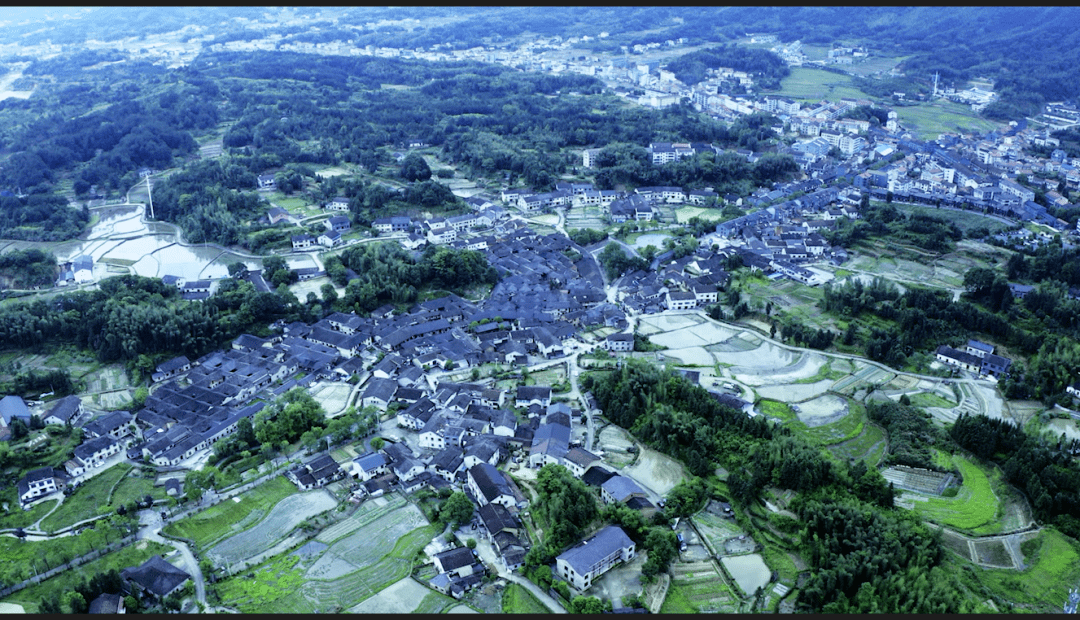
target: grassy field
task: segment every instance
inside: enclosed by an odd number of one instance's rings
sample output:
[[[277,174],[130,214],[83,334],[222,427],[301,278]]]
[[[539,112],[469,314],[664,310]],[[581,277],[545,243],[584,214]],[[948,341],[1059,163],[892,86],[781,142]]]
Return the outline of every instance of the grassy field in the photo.
[[[691,206],[684,206],[675,210],[676,222],[682,224],[694,217],[698,217],[704,220],[711,221],[716,221],[725,219],[720,209]]]
[[[509,614],[544,614],[551,613],[549,609],[543,604],[528,590],[519,584],[513,583],[509,583],[502,594],[502,612]]]
[[[899,123],[912,130],[921,140],[935,140],[940,133],[959,132],[965,133],[973,131],[983,133],[998,128],[1000,124],[978,117],[968,106],[948,101],[934,101],[936,102],[912,106],[895,107]]]
[[[958,403],[946,399],[936,393],[924,392],[920,392],[909,396],[912,406],[921,407],[933,407],[950,408],[955,407]]]
[[[416,614],[429,614],[444,613],[449,609],[459,604],[457,600],[437,592],[430,592],[411,613]],[[546,609],[529,613],[547,613]]]
[[[757,403],[756,408],[769,418],[774,418],[784,423],[789,423],[793,422],[801,424],[798,420],[796,414],[787,403],[782,402],[770,399],[762,399]]]
[[[28,511],[22,510],[19,506],[18,496],[16,487],[12,486],[5,490],[0,496],[0,500],[8,505],[8,510],[0,518],[0,528],[8,528],[25,527],[33,524],[50,512],[56,506],[57,500],[48,500],[37,503]]]
[[[107,554],[83,565],[76,570],[65,571],[43,582],[31,586],[5,597],[2,602],[21,604],[27,613],[36,613],[41,600],[48,598],[61,600],[64,593],[73,590],[76,584],[97,574],[106,572],[112,569],[121,570],[128,567],[137,566],[154,555],[164,555],[172,551],[172,547],[150,541],[143,541],[138,544],[125,547],[115,552]],[[5,562],[10,559],[5,555]]]
[[[845,462],[851,459],[864,460],[869,467],[876,467],[885,454],[886,444],[884,431],[876,425],[868,423],[862,426],[862,432],[857,436],[849,440],[829,446],[829,451],[840,460]]]
[[[777,94],[795,99],[803,100],[818,101],[825,99],[832,101],[837,101],[842,98],[868,98],[867,94],[852,85],[853,80],[851,76],[829,72],[807,67],[792,67],[790,75],[782,80],[780,90]]]
[[[297,491],[296,487],[283,477],[276,477],[238,496],[242,498],[242,502],[224,501],[201,512],[166,526],[164,532],[169,535],[184,537],[193,540],[199,548],[204,549],[214,542],[250,527],[267,514],[274,504]]]
[[[953,223],[966,234],[973,229],[983,227],[988,229],[992,234],[1009,227],[1000,221],[977,212],[933,207],[934,206],[893,203],[897,210],[906,214],[916,214],[927,215]]]
[[[993,493],[990,480],[987,475],[978,465],[959,455],[954,455],[952,461],[959,469],[963,478],[963,484],[955,498],[931,497],[926,501],[915,501],[915,512],[924,518],[937,523],[960,530],[974,531],[978,528],[983,528],[978,532],[983,534],[992,533],[985,530],[987,525],[993,530],[999,511],[999,500]]]
[[[125,485],[120,482],[134,469],[130,464],[120,463],[109,468],[90,479],[63,502],[57,510],[42,521],[41,528],[46,531],[53,532],[78,522],[101,515],[113,514],[118,506],[148,493],[153,481],[142,479],[147,485]],[[129,490],[145,490],[142,494],[134,497],[125,491],[123,499],[112,491],[119,488],[124,485]]]

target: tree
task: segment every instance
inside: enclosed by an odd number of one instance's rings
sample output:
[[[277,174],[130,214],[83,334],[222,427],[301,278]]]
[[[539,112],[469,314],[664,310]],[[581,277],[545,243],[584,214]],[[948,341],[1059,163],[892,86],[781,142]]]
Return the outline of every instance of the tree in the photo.
[[[579,596],[573,598],[570,602],[567,611],[572,614],[595,614],[610,613],[613,608],[611,601],[605,600],[590,596]]]
[[[454,530],[471,521],[475,507],[465,494],[460,491],[454,491],[443,503],[440,510],[440,518],[451,525]]]
[[[88,608],[87,603],[83,595],[77,592],[73,592],[69,591],[64,593],[63,600],[65,604],[73,614],[81,614],[86,613]]]
[[[373,437],[370,442],[371,449],[374,451],[380,451],[385,445],[385,440],[380,437]]]
[[[414,153],[408,155],[402,160],[400,173],[402,178],[408,181],[427,181],[431,176],[431,171],[428,165],[422,156]]]
[[[229,263],[227,267],[228,271],[230,277],[235,278],[241,277],[247,270],[246,265],[242,262],[238,261],[234,261]]]

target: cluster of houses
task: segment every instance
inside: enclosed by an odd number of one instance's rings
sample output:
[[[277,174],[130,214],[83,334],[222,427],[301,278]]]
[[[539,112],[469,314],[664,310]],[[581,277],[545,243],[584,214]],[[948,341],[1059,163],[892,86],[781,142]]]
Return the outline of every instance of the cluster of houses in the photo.
[[[963,350],[956,349],[947,345],[940,345],[935,353],[935,358],[942,363],[983,376],[989,376],[999,380],[1008,374],[1011,363],[1011,359],[994,354],[995,346],[975,340],[969,340]]]

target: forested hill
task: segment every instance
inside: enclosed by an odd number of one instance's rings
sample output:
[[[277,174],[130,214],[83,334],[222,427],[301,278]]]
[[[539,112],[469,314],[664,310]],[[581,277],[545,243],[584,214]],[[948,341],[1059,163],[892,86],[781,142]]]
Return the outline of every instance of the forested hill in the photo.
[[[993,80],[1002,100],[987,108],[986,114],[1001,117],[1036,113],[1043,102],[1075,98],[1080,92],[1074,69],[1080,64],[1080,8],[1060,6],[916,6],[628,7],[357,7],[159,7],[147,8],[113,7],[70,9],[20,9],[0,29],[0,42],[34,45],[46,41],[66,45],[90,40],[117,41],[133,36],[176,32],[183,43],[197,38],[205,44],[261,39],[273,33],[282,43],[339,41],[356,46],[465,49],[482,45],[510,45],[515,38],[534,36],[589,37],[575,46],[620,55],[623,47],[682,38],[688,46],[732,42],[751,33],[775,34],[781,41],[827,46],[837,42],[867,46],[876,52],[908,57],[900,68],[920,79],[938,71],[945,82],[962,82],[977,76]]]

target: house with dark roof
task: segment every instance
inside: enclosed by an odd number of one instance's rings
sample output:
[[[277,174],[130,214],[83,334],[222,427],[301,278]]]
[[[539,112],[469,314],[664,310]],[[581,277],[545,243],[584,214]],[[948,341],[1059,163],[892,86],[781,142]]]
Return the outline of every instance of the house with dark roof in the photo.
[[[329,454],[320,454],[286,473],[286,477],[295,484],[303,491],[321,487],[344,476],[345,472],[335,460]]]
[[[122,614],[126,613],[123,597],[119,594],[103,593],[89,603],[88,614]]]
[[[61,490],[66,486],[67,477],[61,470],[50,467],[43,467],[29,472],[17,483],[19,499],[24,509],[29,509],[29,504],[40,498]]]
[[[575,477],[581,478],[590,467],[601,462],[601,458],[581,447],[574,447],[569,449],[562,459],[561,464],[571,471]]]
[[[608,525],[594,536],[558,555],[556,559],[556,574],[571,584],[580,591],[587,590],[597,578],[621,562],[628,562],[635,557],[635,544],[619,526]]]
[[[21,397],[16,395],[8,395],[0,399],[0,419],[2,419],[4,426],[10,426],[13,419],[19,419],[28,424],[29,424],[31,416],[30,411]]]
[[[568,454],[571,435],[571,429],[567,424],[545,423],[537,427],[530,447],[528,464],[532,467],[539,468],[546,464],[561,464],[564,457]]]
[[[500,504],[509,509],[518,509],[519,500],[519,493],[515,493],[510,482],[503,473],[488,463],[480,463],[468,469],[466,475],[468,489],[479,506],[483,506],[492,503]]]
[[[155,555],[137,567],[129,567],[121,570],[121,577],[125,583],[127,591],[137,598],[156,600],[161,600],[181,590],[185,582],[192,578],[187,572],[167,562],[159,555]]]
[[[467,547],[458,547],[437,554],[433,556],[433,560],[436,570],[441,573],[447,573],[453,576],[462,577],[473,574],[473,566],[478,562],[472,550]]]
[[[515,403],[517,407],[527,407],[531,404],[536,404],[543,407],[547,407],[551,401],[551,386],[518,386],[516,394],[516,401]]]
[[[981,358],[966,352],[955,349],[946,345],[940,345],[935,352],[935,358],[939,361],[946,364],[954,366],[973,372],[979,372],[982,362]]]
[[[390,379],[384,379],[373,377],[369,381],[361,400],[363,407],[374,406],[384,410],[388,407],[393,398],[398,386],[397,381]]]
[[[81,414],[82,410],[82,401],[77,395],[70,395],[57,400],[46,414],[42,421],[47,425],[52,424],[64,425],[69,424]]]
[[[113,411],[100,416],[82,426],[85,437],[92,438],[108,435],[117,439],[121,439],[137,432],[135,417],[127,411]]]
[[[180,356],[159,364],[156,368],[155,372],[152,376],[152,382],[158,382],[170,378],[187,371],[191,369],[191,362],[184,356]]]
[[[646,493],[636,482],[629,478],[621,475],[617,475],[610,478],[600,485],[601,491],[601,496],[605,503],[625,503],[636,497],[641,498],[646,498]]]

